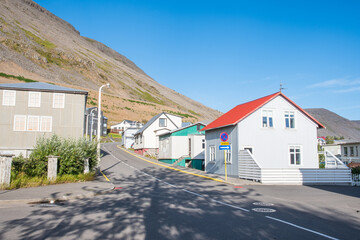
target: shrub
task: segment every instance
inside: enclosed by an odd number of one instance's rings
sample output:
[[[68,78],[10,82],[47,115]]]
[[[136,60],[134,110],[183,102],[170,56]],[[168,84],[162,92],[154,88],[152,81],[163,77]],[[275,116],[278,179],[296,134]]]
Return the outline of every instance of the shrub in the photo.
[[[360,174],[360,167],[355,167],[351,169],[353,175],[354,174]]]
[[[97,164],[97,142],[89,141],[85,139],[63,139],[56,135],[54,135],[49,138],[41,137],[36,143],[34,151],[32,152],[28,161],[24,161],[24,170],[27,176],[46,176],[47,172],[47,168],[48,156],[51,155],[59,156],[58,161],[58,173],[60,176],[64,174],[71,174],[75,175],[84,172],[84,159],[89,157],[90,170],[93,170]]]

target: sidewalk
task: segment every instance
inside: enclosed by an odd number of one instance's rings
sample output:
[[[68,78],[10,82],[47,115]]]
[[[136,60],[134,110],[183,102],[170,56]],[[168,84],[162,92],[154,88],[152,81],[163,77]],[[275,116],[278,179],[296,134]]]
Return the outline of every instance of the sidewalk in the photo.
[[[94,181],[82,182],[76,183],[60,184],[43,186],[37,187],[16,189],[12,190],[0,190],[0,205],[7,204],[22,204],[38,202],[45,202],[67,200],[85,198],[93,197],[100,194],[104,194],[112,191],[114,187],[111,183],[106,181],[102,176],[98,176]]]

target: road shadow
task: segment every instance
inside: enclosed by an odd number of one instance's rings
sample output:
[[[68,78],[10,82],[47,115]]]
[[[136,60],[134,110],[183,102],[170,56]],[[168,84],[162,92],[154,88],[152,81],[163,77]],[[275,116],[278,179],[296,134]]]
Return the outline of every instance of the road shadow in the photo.
[[[0,239],[16,238],[21,239],[40,239],[53,238],[78,239],[211,239],[318,239],[318,235],[266,218],[270,214],[256,213],[252,211],[254,201],[263,195],[250,187],[236,189],[230,185],[211,181],[163,168],[158,168],[150,166],[130,173],[121,173],[113,174],[111,178],[117,189],[110,193],[92,198],[72,201],[60,206],[53,207],[36,205],[32,206],[30,212],[23,217],[2,222],[0,229]],[[325,225],[326,234],[344,239],[354,239],[354,234],[360,230],[357,217],[351,216],[346,216],[342,213],[328,208],[314,210],[310,206],[300,205],[293,208],[275,203],[272,208],[278,211],[270,215],[312,229],[316,229]],[[119,166],[115,160],[108,163],[107,172]],[[232,207],[237,206],[246,210]]]

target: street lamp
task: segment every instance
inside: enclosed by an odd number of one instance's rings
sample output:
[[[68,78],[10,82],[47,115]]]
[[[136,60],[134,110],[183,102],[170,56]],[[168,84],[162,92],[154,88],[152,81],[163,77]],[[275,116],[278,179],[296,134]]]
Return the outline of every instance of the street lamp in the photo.
[[[106,86],[108,89],[110,86],[110,84],[108,83],[104,85],[102,85],[99,89],[98,106],[98,118],[97,135],[97,139],[98,143],[97,147],[98,163],[98,168],[100,171],[100,138],[101,134],[100,130],[101,122],[101,92],[102,88]]]
[[[86,135],[89,135],[90,139],[88,140],[92,140],[91,139],[90,135],[92,135],[92,126],[93,124],[92,125],[93,122],[91,118],[91,130],[89,134],[88,134],[89,118],[90,114],[93,119],[93,115],[92,112],[97,109],[94,109],[96,108],[92,109],[88,115],[86,117]]]

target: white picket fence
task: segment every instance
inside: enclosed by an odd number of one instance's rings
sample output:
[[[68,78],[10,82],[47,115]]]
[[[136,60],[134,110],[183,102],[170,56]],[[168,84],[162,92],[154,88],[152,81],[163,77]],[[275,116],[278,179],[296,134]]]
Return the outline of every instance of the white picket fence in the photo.
[[[328,185],[351,185],[353,182],[351,171],[347,166],[333,158],[333,156],[329,156],[328,161],[331,157],[334,164],[324,169],[315,168],[317,169],[294,169],[290,168],[276,169],[267,169],[261,168],[252,154],[247,150],[239,150],[239,165],[238,169],[239,177],[240,178],[261,182],[265,184],[289,184],[293,185],[312,184],[317,185],[321,184]]]
[[[360,174],[352,174],[352,185],[355,186],[360,186]]]

